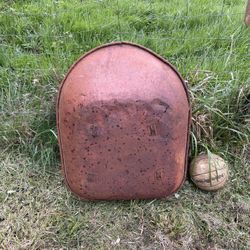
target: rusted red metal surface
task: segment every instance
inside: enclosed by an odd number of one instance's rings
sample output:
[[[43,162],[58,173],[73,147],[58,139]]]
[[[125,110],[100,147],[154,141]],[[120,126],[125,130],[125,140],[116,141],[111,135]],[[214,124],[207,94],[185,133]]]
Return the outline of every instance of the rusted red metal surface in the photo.
[[[141,46],[126,42],[119,42],[104,45],[93,50],[81,57],[71,68],[62,83],[59,91],[57,105],[57,124],[63,173],[67,185],[74,194],[83,199],[96,200],[129,199],[149,199],[166,197],[179,189],[184,181],[186,173],[190,116],[190,108],[186,86],[177,71],[165,60],[151,51]]]

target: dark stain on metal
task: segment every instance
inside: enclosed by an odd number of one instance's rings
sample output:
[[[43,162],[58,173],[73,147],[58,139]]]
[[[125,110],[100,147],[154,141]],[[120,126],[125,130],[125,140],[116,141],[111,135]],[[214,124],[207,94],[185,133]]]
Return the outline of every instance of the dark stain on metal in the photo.
[[[176,70],[166,61],[151,51],[137,45],[125,42],[108,44],[91,51],[78,60],[73,66],[64,80],[59,91],[57,107],[57,123],[62,164],[65,181],[74,194],[84,199],[98,200],[125,199],[148,199],[165,197],[175,192],[183,183],[186,172],[190,115],[190,109],[186,86]]]

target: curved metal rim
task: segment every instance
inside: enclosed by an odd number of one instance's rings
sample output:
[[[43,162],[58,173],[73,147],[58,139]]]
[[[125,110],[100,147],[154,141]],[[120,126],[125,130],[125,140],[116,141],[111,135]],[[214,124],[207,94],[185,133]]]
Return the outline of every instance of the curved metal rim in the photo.
[[[67,187],[71,190],[74,195],[82,200],[84,200],[84,198],[83,198],[75,193],[74,193],[69,184],[66,171],[65,169],[65,165],[64,161],[63,154],[61,139],[59,125],[59,105],[61,93],[64,84],[68,76],[71,72],[81,60],[85,58],[89,55],[98,50],[106,47],[120,45],[128,45],[136,47],[142,49],[156,57],[163,62],[169,66],[177,75],[181,81],[184,88],[189,105],[188,126],[186,153],[184,167],[184,171],[183,178],[179,186],[171,193],[166,197],[168,197],[173,194],[177,192],[183,185],[184,182],[186,178],[187,173],[188,157],[190,136],[189,133],[191,126],[191,108],[189,96],[187,87],[183,79],[180,74],[172,64],[170,63],[165,59],[156,53],[149,49],[141,45],[126,41],[121,41],[117,42],[113,42],[105,44],[102,45],[94,48],[84,54],[77,60],[75,62],[70,68],[61,83],[59,87],[59,91],[57,96],[56,113],[56,124],[58,133],[58,137],[60,153],[62,164],[61,168],[64,176]],[[87,199],[90,200],[92,199]]]

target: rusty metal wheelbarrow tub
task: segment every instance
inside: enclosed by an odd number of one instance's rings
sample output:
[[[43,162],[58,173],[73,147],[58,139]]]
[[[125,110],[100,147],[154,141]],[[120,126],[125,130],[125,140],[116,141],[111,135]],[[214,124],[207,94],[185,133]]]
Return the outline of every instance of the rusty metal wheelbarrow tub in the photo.
[[[57,125],[63,174],[66,182],[71,191],[78,197],[88,200],[151,199],[167,197],[175,192],[181,187],[186,175],[190,122],[190,107],[186,85],[174,67],[161,57],[150,50],[138,45],[126,42],[118,42],[104,45],[96,48],[81,57],[70,69],[62,83],[59,91],[57,103]]]

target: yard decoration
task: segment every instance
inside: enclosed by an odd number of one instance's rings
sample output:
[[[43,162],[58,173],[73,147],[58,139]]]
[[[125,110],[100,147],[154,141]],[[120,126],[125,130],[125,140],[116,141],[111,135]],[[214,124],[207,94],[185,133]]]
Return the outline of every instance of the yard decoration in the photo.
[[[83,199],[94,200],[139,199],[150,199],[166,197],[178,190],[184,182],[186,174],[190,124],[190,107],[186,85],[177,71],[164,59],[150,50],[141,46],[126,42],[116,42],[97,47],[81,57],[71,68],[62,83],[58,94],[57,107],[57,125],[63,174],[66,183],[74,194]]]
[[[226,162],[219,156],[211,153],[207,154],[203,153],[202,154],[195,158],[194,158],[192,162],[189,170],[190,172],[190,176],[192,180],[196,185],[198,187],[203,190],[210,191],[216,191],[224,187],[228,179],[228,166]]]

